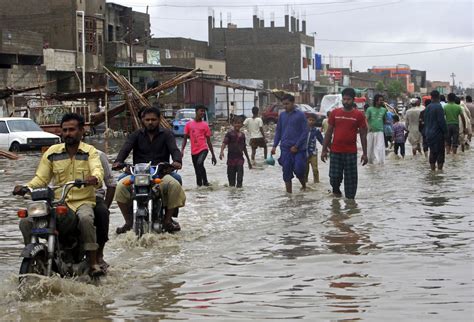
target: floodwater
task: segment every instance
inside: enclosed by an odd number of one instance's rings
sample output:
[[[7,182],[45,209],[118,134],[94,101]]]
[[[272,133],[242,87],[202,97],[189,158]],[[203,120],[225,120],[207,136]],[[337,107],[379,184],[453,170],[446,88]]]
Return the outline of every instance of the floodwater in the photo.
[[[183,231],[173,235],[148,235],[138,243],[132,235],[115,236],[114,230],[123,222],[117,208],[113,206],[111,218],[111,239],[106,248],[106,259],[111,265],[108,276],[95,285],[75,280],[45,277],[37,284],[26,290],[18,291],[17,274],[20,263],[21,239],[15,210],[25,202],[9,194],[15,184],[24,183],[32,177],[40,154],[25,154],[20,161],[0,160],[1,197],[0,236],[0,320],[56,320],[74,318],[101,320],[201,320],[205,321],[274,320],[346,320],[399,321],[408,320],[471,321],[473,317],[473,176],[474,149],[455,157],[449,156],[443,173],[430,173],[424,157],[407,156],[406,160],[396,160],[390,155],[385,166],[359,167],[359,188],[356,203],[332,198],[328,191],[328,164],[320,164],[321,184],[311,186],[311,191],[285,195],[280,168],[264,165],[260,149],[255,170],[246,170],[243,190],[227,188],[225,163],[221,161],[214,167],[206,165],[212,188],[196,188],[189,153],[185,158],[182,173],[188,201],[179,218]],[[113,160],[121,140],[116,139],[105,145],[104,141],[94,141],[95,145],[107,151]]]

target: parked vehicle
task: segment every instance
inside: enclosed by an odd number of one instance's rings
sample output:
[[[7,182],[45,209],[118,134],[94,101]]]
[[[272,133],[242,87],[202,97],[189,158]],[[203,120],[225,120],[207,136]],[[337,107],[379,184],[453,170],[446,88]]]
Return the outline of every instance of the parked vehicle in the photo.
[[[33,221],[30,244],[26,245],[21,254],[23,258],[20,268],[20,281],[24,278],[24,274],[36,274],[46,276],[50,276],[54,273],[58,273],[61,277],[68,276],[81,276],[89,273],[89,266],[86,260],[84,252],[79,241],[79,234],[58,235],[57,230],[57,218],[68,214],[68,208],[64,205],[66,196],[74,187],[79,188],[84,185],[84,181],[80,180],[67,182],[64,186],[49,187],[36,189],[31,190],[25,187],[23,193],[30,193],[32,201],[27,208],[18,210],[18,217],[23,218],[30,217]],[[54,190],[63,188],[60,200],[54,201]]]
[[[138,238],[147,233],[155,232],[160,233],[164,232],[163,222],[164,216],[164,210],[162,206],[162,201],[159,186],[162,177],[175,169],[170,163],[160,163],[156,166],[152,166],[151,163],[141,163],[134,165],[121,165],[120,168],[127,167],[132,175],[129,181],[123,184],[132,186],[132,200],[133,222],[133,230]]]
[[[323,114],[327,115],[327,112],[333,110],[334,108],[338,108],[343,107],[342,102],[342,95],[340,94],[327,94],[329,95],[325,95],[321,101],[321,103],[320,112],[325,113]]]
[[[48,147],[54,144],[60,143],[60,136],[43,131],[33,120],[27,118],[11,117],[13,118],[5,117],[0,119],[0,149],[9,150],[13,152],[17,152],[22,150],[37,149],[41,149],[44,147]]]
[[[343,107],[342,100],[342,94],[328,94],[330,95],[325,95],[322,100],[321,103],[320,111],[326,115],[327,115],[327,112],[332,110],[336,108],[341,108]],[[367,101],[366,97],[354,97],[354,102],[359,110],[364,110],[364,106],[367,102]]]
[[[262,115],[262,119],[265,124],[277,124],[279,115],[284,109],[283,105],[279,104],[274,104],[269,106],[263,111]],[[321,127],[323,121],[326,117],[326,115],[322,113],[317,111],[309,105],[305,104],[296,104],[296,108],[304,112],[306,116],[313,114],[317,115],[317,119],[316,126]]]
[[[195,118],[195,109],[181,109],[176,112],[176,114],[174,119],[172,122],[172,129],[175,136],[184,136],[184,128],[187,123]],[[204,120],[208,122],[208,116],[207,111]]]

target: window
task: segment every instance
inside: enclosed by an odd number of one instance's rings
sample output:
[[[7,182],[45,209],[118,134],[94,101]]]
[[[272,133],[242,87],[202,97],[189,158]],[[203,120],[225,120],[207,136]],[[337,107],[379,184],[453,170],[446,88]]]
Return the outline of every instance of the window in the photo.
[[[102,47],[103,49],[103,44],[102,35],[98,35],[97,38],[98,42],[97,47],[98,45],[98,55],[102,55],[103,54]]]
[[[9,132],[5,121],[0,121],[0,134],[8,134]]]
[[[78,35],[78,52],[82,52],[83,48],[82,50],[82,32],[79,32]]]
[[[9,129],[10,127],[11,132],[15,132],[34,131],[42,131],[42,130],[36,123],[31,120],[27,119],[23,120],[14,120],[8,121]]]
[[[114,26],[109,24],[108,27],[108,41],[110,42],[115,41],[114,36]]]

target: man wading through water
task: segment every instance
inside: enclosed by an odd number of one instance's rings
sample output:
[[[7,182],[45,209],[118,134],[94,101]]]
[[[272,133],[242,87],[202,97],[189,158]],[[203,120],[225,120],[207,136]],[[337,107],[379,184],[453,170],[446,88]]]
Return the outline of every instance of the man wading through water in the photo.
[[[276,153],[276,148],[280,143],[280,148],[281,154],[278,160],[283,169],[283,179],[285,183],[287,193],[292,193],[292,185],[293,173],[298,178],[302,186],[302,190],[306,190],[306,181],[305,177],[307,164],[306,147],[308,132],[308,127],[306,118],[304,113],[296,109],[294,96],[286,93],[282,98],[282,103],[286,110],[280,114],[277,125],[273,147],[271,151],[272,156]]]
[[[334,196],[341,197],[342,193],[340,189],[340,184],[344,179],[344,190],[346,198],[350,199],[354,199],[357,191],[358,178],[357,167],[357,132],[359,132],[363,153],[361,157],[362,165],[366,165],[368,161],[367,152],[367,124],[364,114],[357,109],[354,103],[355,93],[354,89],[347,88],[342,91],[343,101],[343,108],[337,108],[332,111],[329,118],[329,126],[325,136],[321,156],[324,163],[327,159],[329,145],[331,150],[330,157],[330,163],[329,176]]]

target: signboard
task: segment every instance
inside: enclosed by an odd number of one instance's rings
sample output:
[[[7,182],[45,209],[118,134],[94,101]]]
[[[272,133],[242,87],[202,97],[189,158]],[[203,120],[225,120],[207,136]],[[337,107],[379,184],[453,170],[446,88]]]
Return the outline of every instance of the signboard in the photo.
[[[342,71],[338,70],[328,70],[327,72],[331,78],[333,78],[335,80],[342,80]]]

